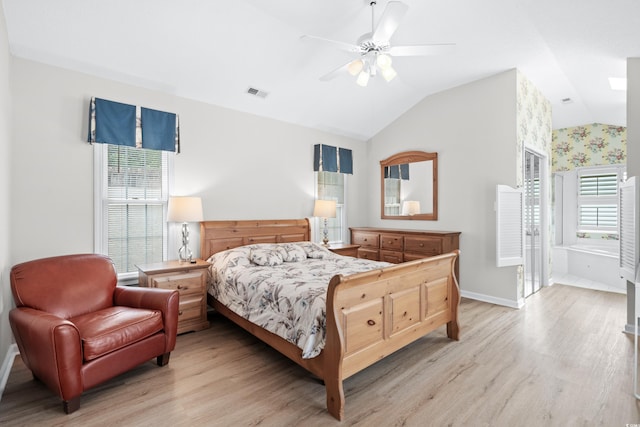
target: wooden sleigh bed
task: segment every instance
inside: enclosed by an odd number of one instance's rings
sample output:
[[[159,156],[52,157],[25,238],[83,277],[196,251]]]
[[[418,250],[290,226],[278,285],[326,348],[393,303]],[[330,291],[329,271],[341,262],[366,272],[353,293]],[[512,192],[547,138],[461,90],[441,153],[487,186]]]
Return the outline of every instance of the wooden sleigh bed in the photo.
[[[343,380],[353,375],[441,326],[445,325],[449,339],[459,340],[458,309],[460,298],[454,266],[458,254],[457,250],[451,253],[390,266],[348,276],[336,275],[330,281],[326,298],[326,340],[323,351],[316,357],[303,360],[301,349],[295,345],[234,313],[208,293],[208,303],[220,313],[324,381],[328,412],[340,421],[344,416],[344,401]],[[201,257],[205,259],[218,252],[246,245],[260,243],[285,243],[310,241],[310,227],[307,219],[289,220],[205,221],[201,223]]]

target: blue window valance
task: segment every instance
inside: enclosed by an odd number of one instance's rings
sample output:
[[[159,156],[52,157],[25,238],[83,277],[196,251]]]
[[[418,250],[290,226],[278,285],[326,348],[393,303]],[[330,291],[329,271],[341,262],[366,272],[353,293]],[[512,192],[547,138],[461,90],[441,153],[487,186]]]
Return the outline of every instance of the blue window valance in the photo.
[[[352,150],[348,149],[340,148],[322,144],[316,144],[314,147],[314,171],[335,172],[349,174],[353,174]]]
[[[180,152],[179,117],[175,114],[97,98],[92,98],[90,104],[90,112],[88,142],[93,143],[103,143],[149,149]]]
[[[409,180],[409,164],[401,164],[399,165],[385,166],[384,173],[384,177],[387,178]]]

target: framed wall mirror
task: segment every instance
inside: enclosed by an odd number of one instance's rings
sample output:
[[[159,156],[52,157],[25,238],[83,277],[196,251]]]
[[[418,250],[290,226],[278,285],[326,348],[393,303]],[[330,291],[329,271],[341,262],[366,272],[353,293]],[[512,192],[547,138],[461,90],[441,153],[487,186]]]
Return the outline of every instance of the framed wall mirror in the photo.
[[[437,153],[430,153],[418,151],[409,151],[396,154],[380,162],[381,168],[381,219],[412,220],[437,220],[438,216],[437,167]]]

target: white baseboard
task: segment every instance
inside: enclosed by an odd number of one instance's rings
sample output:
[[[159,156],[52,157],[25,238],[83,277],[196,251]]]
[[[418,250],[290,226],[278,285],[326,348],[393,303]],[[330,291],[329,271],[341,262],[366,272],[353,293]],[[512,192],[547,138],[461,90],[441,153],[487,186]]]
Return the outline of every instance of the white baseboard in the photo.
[[[462,297],[468,298],[480,301],[513,308],[519,309],[524,306],[524,300],[517,300],[517,301],[500,298],[468,291],[462,290],[461,289],[460,293]]]
[[[18,345],[14,343],[9,346],[7,353],[4,358],[2,365],[0,368],[0,401],[1,399],[15,358],[19,354]]]

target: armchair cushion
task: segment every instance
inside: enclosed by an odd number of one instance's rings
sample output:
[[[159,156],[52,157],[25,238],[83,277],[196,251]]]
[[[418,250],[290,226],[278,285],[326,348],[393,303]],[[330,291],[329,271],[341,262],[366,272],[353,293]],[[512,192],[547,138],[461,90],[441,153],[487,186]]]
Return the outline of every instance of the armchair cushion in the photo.
[[[134,308],[119,306],[115,306],[69,319],[79,330],[82,342],[83,358],[84,362],[92,360],[141,340],[163,330],[163,319],[160,311]]]

